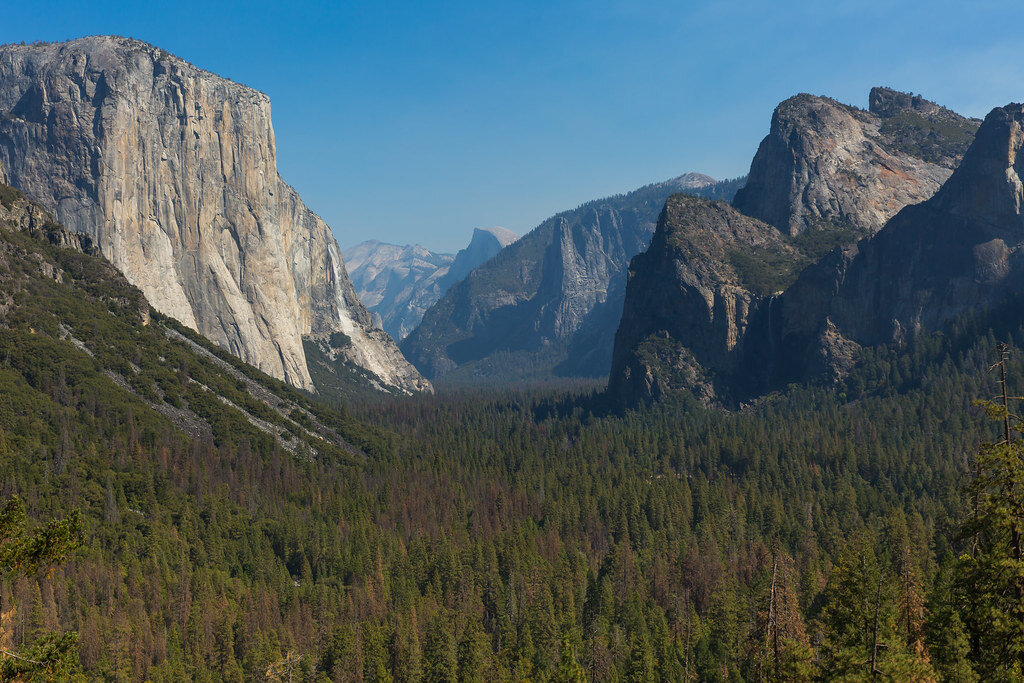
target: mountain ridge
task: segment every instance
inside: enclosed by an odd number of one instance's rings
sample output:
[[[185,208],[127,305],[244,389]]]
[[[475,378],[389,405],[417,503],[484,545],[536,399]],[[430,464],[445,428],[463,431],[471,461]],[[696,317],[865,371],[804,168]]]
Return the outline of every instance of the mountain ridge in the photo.
[[[629,258],[647,246],[666,196],[679,191],[731,193],[735,180],[714,184],[708,175],[691,173],[614,196],[590,201],[549,218],[450,289],[425,315],[419,326],[401,343],[404,353],[428,377],[445,377],[447,382],[477,384],[556,377],[598,377],[606,375],[625,285],[625,271]]]
[[[791,234],[817,229],[824,223],[848,225],[868,234],[876,231],[904,206],[928,199],[952,172],[973,136],[978,123],[927,100],[887,88],[875,87],[869,93],[869,111],[825,97],[802,93],[780,103],[774,111],[768,135],[761,142],[750,166],[747,184],[736,193],[733,204],[741,211]]]
[[[710,329],[706,323],[690,333],[682,323],[668,323],[655,306],[643,300],[647,280],[668,273],[662,280],[670,284],[679,277],[671,271],[687,267],[687,256],[672,253],[663,246],[667,236],[651,242],[658,250],[635,259],[616,354],[616,366],[609,383],[609,391],[620,404],[630,405],[658,399],[683,388],[695,391],[706,400],[733,404],[795,382],[836,381],[851,372],[864,348],[891,345],[902,349],[921,334],[941,331],[956,319],[989,311],[1013,299],[1024,287],[1024,265],[1019,256],[1024,245],[1024,223],[1021,212],[1024,193],[1016,152],[1024,146],[1024,106],[1015,104],[990,111],[960,163],[935,194],[920,203],[905,206],[878,231],[853,244],[842,244],[805,268],[779,292],[768,291],[748,302],[746,325],[730,347],[716,346],[717,354],[700,354],[699,339]],[[685,218],[660,225],[669,235],[688,231]],[[815,231],[789,238],[799,239]]]
[[[432,252],[421,245],[396,245],[369,239],[344,251],[344,257],[350,268],[350,275],[358,295],[370,311],[380,316],[383,329],[399,342],[420,322],[425,311],[432,305],[456,282],[518,238],[514,232],[501,227],[475,228],[469,244],[455,254]]]

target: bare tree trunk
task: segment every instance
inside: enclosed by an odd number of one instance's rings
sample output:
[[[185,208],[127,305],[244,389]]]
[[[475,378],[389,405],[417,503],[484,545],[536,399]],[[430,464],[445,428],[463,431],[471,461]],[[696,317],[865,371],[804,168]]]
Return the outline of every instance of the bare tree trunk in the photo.
[[[878,635],[880,611],[880,598],[882,578],[882,574],[879,570],[877,589],[873,633],[873,640],[872,665],[871,671],[873,676],[877,676],[879,672],[877,668],[878,640]]]

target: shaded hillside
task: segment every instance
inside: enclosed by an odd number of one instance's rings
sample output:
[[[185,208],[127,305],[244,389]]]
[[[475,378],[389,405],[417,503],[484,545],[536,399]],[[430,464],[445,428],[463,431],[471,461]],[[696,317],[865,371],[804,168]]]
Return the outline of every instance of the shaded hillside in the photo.
[[[905,207],[872,237],[840,247],[800,271],[809,261],[780,260],[776,254],[748,250],[734,263],[767,274],[789,273],[772,288],[746,302],[742,326],[731,336],[714,344],[715,354],[698,354],[720,320],[709,312],[667,320],[663,310],[694,298],[678,294],[663,300],[659,293],[690,287],[687,275],[694,256],[670,250],[671,240],[654,240],[651,251],[634,261],[611,387],[617,398],[627,404],[650,400],[679,389],[695,389],[702,394],[737,401],[795,382],[843,378],[854,367],[862,347],[892,344],[905,347],[919,334],[940,331],[958,319],[984,313],[1020,296],[1024,288],[1024,268],[1018,260],[1024,237],[1020,206],[1024,203],[1016,153],[1024,143],[1024,107],[1011,105],[989,113],[959,166],[934,196],[919,204]],[[664,222],[667,234],[689,234],[694,229],[685,219]],[[819,229],[787,238],[793,244],[824,233]],[[696,291],[706,291],[707,284],[698,282]]]
[[[796,280],[801,270],[858,236],[858,231],[830,226],[792,236],[744,215],[726,203],[675,194],[667,200],[649,250],[633,258],[613,354],[609,391],[627,404],[664,397],[681,386],[689,387],[706,400],[731,400],[732,384],[741,364],[737,357],[737,346],[744,338],[751,323],[757,324],[759,309]]]
[[[666,182],[650,185],[630,193],[591,202],[552,217],[451,288],[445,296],[426,313],[419,327],[401,344],[404,354],[429,378],[445,377],[448,383],[489,383],[562,377],[601,377],[607,373],[625,285],[625,271],[630,258],[647,247],[665,198],[676,192],[729,194],[738,183],[729,180],[720,188],[711,178],[698,174],[688,174]]]

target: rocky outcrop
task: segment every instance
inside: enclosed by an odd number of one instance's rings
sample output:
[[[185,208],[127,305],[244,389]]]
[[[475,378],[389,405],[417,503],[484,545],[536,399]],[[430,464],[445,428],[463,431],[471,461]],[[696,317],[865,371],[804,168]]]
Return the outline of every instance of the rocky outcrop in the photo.
[[[278,175],[269,99],[263,94],[199,69],[153,46],[120,37],[92,37],[59,44],[0,47],[0,160],[12,184],[44,203],[68,228],[89,235],[102,252],[162,312],[181,321],[260,369],[299,387],[314,390],[303,349],[302,337],[327,338],[340,331],[349,342],[336,350],[375,375],[383,385],[406,392],[429,387],[386,335],[376,327],[354,292],[330,229]]]
[[[743,264],[784,264],[786,250],[757,248],[750,237],[708,217],[708,212],[670,201],[650,251],[634,260],[610,384],[611,393],[626,405],[659,398],[680,388],[732,403],[794,382],[839,378],[850,372],[862,347],[889,344],[903,346],[921,332],[940,331],[954,321],[979,315],[1015,301],[1024,293],[1024,155],[1024,105],[1016,104],[994,110],[987,116],[965,156],[951,176],[928,201],[905,207],[872,237],[834,251],[802,271],[781,293],[752,296],[748,277],[747,295],[734,289]],[[733,260],[734,271],[724,269],[714,251],[691,246],[717,243],[702,226],[719,225],[713,232],[727,246],[747,243],[746,256]],[[800,239],[780,234],[784,245],[798,247]]]
[[[520,238],[517,234],[504,228],[495,226],[488,228],[475,228],[470,243],[456,254],[450,267],[443,278],[442,287],[445,292],[453,284],[463,279],[473,270],[490,259],[504,248]]]
[[[0,226],[9,229],[17,230],[60,248],[69,249],[94,256],[99,254],[98,250],[87,235],[69,231],[55,221],[49,211],[36,202],[32,201],[17,189],[0,182]]]
[[[424,314],[451,286],[519,237],[515,233],[500,227],[475,229],[469,245],[454,255],[432,252],[419,245],[402,246],[384,243],[374,240],[361,243],[343,253],[356,293],[371,312],[380,316],[383,328],[396,340],[402,340],[418,325]]]
[[[733,375],[734,349],[746,331],[752,313],[766,296],[772,296],[754,282],[741,254],[773,255],[775,260],[799,261],[800,255],[773,227],[743,215],[727,204],[677,194],[667,200],[649,249],[631,261],[621,322],[616,335],[610,377],[610,392],[628,405],[658,399],[684,386],[710,401],[721,391],[721,379]]]
[[[406,356],[429,378],[448,375],[448,381],[483,382],[546,378],[553,376],[604,377],[609,367],[615,329],[621,312],[629,260],[647,247],[666,197],[677,192],[710,193],[721,190],[710,177],[700,174],[688,174],[669,181],[652,185],[630,193],[596,201],[552,217],[454,285],[424,316],[422,323],[401,343]]]
[[[765,345],[778,349],[769,363],[773,364],[772,385],[827,374],[838,376],[850,367],[853,352],[861,345],[904,344],[920,331],[935,331],[959,317],[975,315],[991,309],[1024,292],[1024,218],[1022,214],[1024,161],[1019,156],[1024,144],[1024,105],[1015,104],[993,110],[986,118],[962,163],[938,192],[926,202],[905,208],[871,239],[833,255],[808,270],[779,298],[772,319],[772,330],[758,333],[767,343],[750,345],[748,362],[758,365]]]
[[[878,230],[904,206],[927,200],[951,174],[970,142],[979,122],[958,115],[927,100],[884,88],[873,88],[870,94],[869,112],[827,98],[801,94],[782,102],[774,112],[769,134],[763,139],[751,164],[746,186],[735,194],[734,206],[744,213],[768,223],[791,235],[833,224],[850,226],[868,235]]]

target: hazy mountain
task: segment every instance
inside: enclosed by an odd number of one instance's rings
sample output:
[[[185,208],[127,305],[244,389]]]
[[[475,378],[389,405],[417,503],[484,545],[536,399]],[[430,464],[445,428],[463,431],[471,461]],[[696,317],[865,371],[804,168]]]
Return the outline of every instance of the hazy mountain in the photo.
[[[421,324],[401,343],[406,356],[429,378],[445,376],[447,381],[477,383],[564,376],[599,377],[608,372],[614,332],[619,321],[628,259],[646,248],[666,197],[678,192],[731,195],[738,182],[717,183],[706,175],[691,173],[625,194],[593,201],[552,217],[453,286],[424,316]]]
[[[432,252],[419,245],[400,246],[372,240],[361,243],[343,252],[352,282],[361,300],[368,309],[381,317],[383,329],[400,342],[419,323],[425,311],[443,295],[451,285],[465,277],[469,272],[495,255],[504,247],[518,239],[514,232],[499,227],[475,229],[469,245],[454,255]]]

